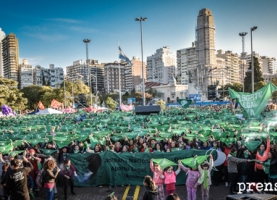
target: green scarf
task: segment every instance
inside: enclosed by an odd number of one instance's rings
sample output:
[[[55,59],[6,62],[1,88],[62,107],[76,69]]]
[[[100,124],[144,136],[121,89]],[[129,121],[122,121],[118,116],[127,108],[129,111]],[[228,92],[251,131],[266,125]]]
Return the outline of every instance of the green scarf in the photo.
[[[208,189],[208,170],[203,170],[199,179],[198,178],[198,183],[201,184],[203,184],[204,189]]]
[[[203,170],[204,172],[204,189],[208,189],[208,170]]]
[[[244,152],[244,158],[248,158],[249,154],[246,152]]]
[[[264,153],[264,150],[258,150],[258,152],[262,157]]]
[[[74,153],[79,153],[79,150],[74,150]]]
[[[269,174],[270,162],[271,159],[268,159],[267,161],[262,164],[263,169],[265,173],[265,174]]]

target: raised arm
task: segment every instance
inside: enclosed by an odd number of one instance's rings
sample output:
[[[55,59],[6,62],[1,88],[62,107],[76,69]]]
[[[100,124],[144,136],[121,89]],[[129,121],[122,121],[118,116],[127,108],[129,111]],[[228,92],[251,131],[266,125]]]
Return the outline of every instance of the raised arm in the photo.
[[[152,159],[150,161],[150,168],[153,173],[154,171],[154,167]]]

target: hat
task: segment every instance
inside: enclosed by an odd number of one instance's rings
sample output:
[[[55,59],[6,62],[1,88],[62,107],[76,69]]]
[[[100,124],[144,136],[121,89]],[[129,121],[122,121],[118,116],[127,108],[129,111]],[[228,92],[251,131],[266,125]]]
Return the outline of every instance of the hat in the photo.
[[[35,153],[35,150],[34,149],[30,149],[29,152],[30,153]]]

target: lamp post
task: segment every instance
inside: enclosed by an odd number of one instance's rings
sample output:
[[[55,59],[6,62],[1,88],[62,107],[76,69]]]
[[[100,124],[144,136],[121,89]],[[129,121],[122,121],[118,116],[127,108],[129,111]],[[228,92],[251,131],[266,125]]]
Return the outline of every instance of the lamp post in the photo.
[[[142,32],[143,34],[142,29],[142,23],[143,21],[147,21],[147,18],[141,17],[139,18],[135,18],[135,21],[139,21],[140,22],[140,26],[141,40],[141,47],[142,63],[142,94],[143,102],[143,106],[145,106],[145,88],[144,77],[144,73],[143,58],[143,37]]]
[[[244,55],[245,50],[244,49],[245,45],[244,42],[244,38],[247,34],[247,32],[242,32],[238,34],[240,35],[239,36],[243,37],[242,38],[242,61],[243,59],[242,68],[242,77],[243,91],[244,94],[244,79],[245,75],[244,68],[244,58],[245,60]]]
[[[257,28],[257,26],[255,26],[250,29],[251,31],[251,63],[252,77],[252,93],[254,93],[254,66],[253,51],[253,47],[252,36],[252,32],[256,30]]]

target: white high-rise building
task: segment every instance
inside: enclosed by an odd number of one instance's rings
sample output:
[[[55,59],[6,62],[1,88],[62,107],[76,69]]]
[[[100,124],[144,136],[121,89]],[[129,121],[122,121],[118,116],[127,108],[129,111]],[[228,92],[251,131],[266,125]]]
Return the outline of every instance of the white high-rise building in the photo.
[[[263,73],[274,74],[277,72],[273,70],[275,70],[275,68],[276,58],[272,57],[272,58],[265,56],[261,56],[262,62],[262,64],[261,69]]]
[[[4,32],[3,32],[1,28],[0,29],[0,77],[3,77],[3,63],[2,48],[2,41],[6,36]]]
[[[192,71],[197,68],[198,64],[198,59],[196,49],[194,46],[194,42],[192,46],[193,47],[177,50],[177,84],[186,85],[187,85],[190,83],[192,83],[192,79],[193,79],[191,72]]]
[[[27,59],[23,59],[22,64],[19,65],[19,89],[21,89],[28,86],[33,85],[33,76],[32,71],[33,73],[32,66],[31,64],[30,66]]]
[[[168,46],[163,46],[165,47],[156,50],[156,53],[151,56],[147,56],[147,64],[146,71],[147,81],[150,82],[156,82],[164,84],[168,84],[171,77],[175,77],[176,75],[176,70],[175,55],[170,51],[170,47]]]
[[[50,86],[54,88],[59,88],[64,79],[64,72],[63,68],[59,67],[55,67],[54,64],[49,64],[49,68],[43,68],[40,66],[39,65],[35,66],[34,70],[33,71],[33,81],[34,85],[38,85],[42,86],[43,85]]]

